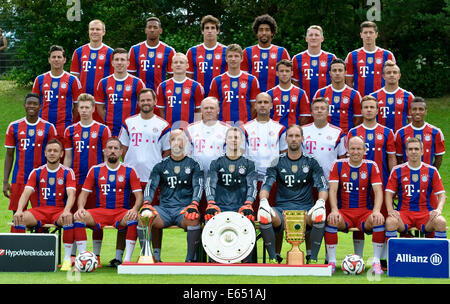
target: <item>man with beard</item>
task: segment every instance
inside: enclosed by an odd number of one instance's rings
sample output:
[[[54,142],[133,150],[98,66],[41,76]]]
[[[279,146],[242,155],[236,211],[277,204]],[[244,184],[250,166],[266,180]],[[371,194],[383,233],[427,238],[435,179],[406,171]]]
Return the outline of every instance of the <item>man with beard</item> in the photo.
[[[105,162],[92,167],[89,171],[78,199],[78,209],[74,216],[74,233],[78,249],[80,253],[86,251],[87,244],[86,231],[86,226],[95,230],[101,229],[105,226],[114,226],[120,231],[126,231],[126,245],[124,262],[130,262],[134,250],[137,234],[138,212],[142,204],[142,190],[139,179],[133,167],[120,162],[120,157],[123,153],[123,149],[120,142],[115,136],[107,140],[104,151]],[[84,208],[89,194],[94,190],[97,194],[96,208],[87,210]],[[131,208],[130,199],[131,192],[135,197],[135,204]]]
[[[60,160],[63,154],[63,146],[60,141],[56,139],[52,139],[47,144],[45,150],[46,164],[35,169],[31,172],[25,187],[19,200],[18,207],[14,217],[15,233],[26,233],[26,227],[39,227],[45,224],[51,224],[55,223],[59,226],[63,227],[63,241],[65,254],[61,270],[66,271],[71,270],[71,264],[70,257],[74,240],[73,225],[73,217],[71,211],[75,201],[76,183],[75,175],[72,169],[66,167],[60,164]],[[36,192],[37,200],[37,206],[26,211],[22,211],[28,203],[29,197]]]
[[[302,128],[297,125],[291,125],[286,132],[286,140],[288,147],[287,152],[279,156],[276,164],[268,168],[266,176],[259,195],[260,200],[260,204],[257,217],[260,224],[260,230],[269,255],[269,261],[276,264],[275,233],[284,229],[283,216],[282,214],[284,210],[307,210],[308,212],[305,218],[307,226],[312,227],[310,231],[307,227],[307,233],[310,232],[311,248],[311,260],[317,261],[317,257],[321,244],[324,233],[325,219],[325,202],[328,197],[328,183],[318,162],[312,157],[303,155],[301,147],[303,139]],[[268,200],[270,191],[275,182],[277,183],[276,202],[275,206],[271,207]],[[313,186],[318,189],[318,199],[314,205],[313,199]]]
[[[138,93],[138,104],[140,109],[140,113],[126,119],[122,126],[119,138],[124,148],[124,163],[131,165],[135,168],[140,181],[142,190],[144,191],[154,165],[170,154],[169,136],[170,132],[170,128],[169,123],[154,113],[156,102],[156,94],[151,88],[145,88]],[[120,244],[116,252],[116,258],[110,263],[116,266],[120,264],[123,251],[123,242],[121,247]],[[159,204],[159,188],[156,195],[154,196],[152,204]],[[139,239],[143,241],[143,230],[138,225],[138,231]],[[155,249],[161,248],[161,245],[157,243],[154,236],[153,244]],[[134,202],[133,197],[130,202]]]
[[[197,249],[201,239],[201,232],[199,206],[203,191],[203,182],[204,174],[201,165],[194,159],[186,156],[185,148],[187,141],[185,134],[181,129],[171,130],[170,137],[171,156],[165,158],[153,167],[151,174],[144,193],[144,203],[149,205],[153,200],[158,185],[161,189],[160,202],[158,206],[149,206],[153,213],[158,215],[154,220],[152,228],[152,237],[161,229],[174,225],[181,227],[187,231],[187,251],[186,262],[194,262]],[[155,261],[160,261],[161,257],[154,254]]]

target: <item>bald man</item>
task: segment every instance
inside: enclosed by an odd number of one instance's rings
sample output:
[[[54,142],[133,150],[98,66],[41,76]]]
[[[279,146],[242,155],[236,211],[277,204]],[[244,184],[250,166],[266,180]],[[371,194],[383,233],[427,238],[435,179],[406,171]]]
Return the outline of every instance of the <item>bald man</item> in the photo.
[[[200,215],[198,208],[203,192],[203,183],[204,175],[202,167],[200,163],[186,155],[185,150],[187,139],[184,132],[179,129],[171,130],[169,141],[171,150],[171,155],[162,160],[154,166],[144,192],[144,204],[150,205],[156,190],[159,185],[161,190],[160,202],[159,206],[149,207],[152,211],[158,215],[153,223],[153,229],[162,229],[172,225],[176,225],[187,230],[187,251],[186,262],[195,262],[195,253],[201,238]],[[154,254],[155,260],[160,261],[160,256]]]

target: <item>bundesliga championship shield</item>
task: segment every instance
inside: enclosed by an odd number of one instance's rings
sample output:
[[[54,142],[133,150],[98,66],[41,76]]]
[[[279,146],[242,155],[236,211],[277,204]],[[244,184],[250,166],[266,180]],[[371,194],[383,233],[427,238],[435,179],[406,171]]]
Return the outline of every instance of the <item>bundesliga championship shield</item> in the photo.
[[[211,259],[220,263],[227,264],[236,263],[241,261],[247,257],[251,252],[256,242],[256,236],[255,229],[252,222],[246,217],[236,212],[226,211],[228,212],[222,212],[216,215],[205,224],[202,234],[202,242],[205,251]]]
[[[143,264],[152,264],[156,262],[152,254],[151,241],[151,229],[156,215],[149,209],[147,205],[144,205],[139,212],[139,218],[143,226],[144,241],[141,249],[141,253],[138,259],[138,263]]]
[[[306,215],[306,211],[302,210],[289,211],[283,211],[283,217],[285,226],[286,236],[286,241],[289,242],[292,246],[291,250],[287,254],[287,264],[292,265],[304,265],[304,252],[298,246],[303,242],[305,238],[306,224],[305,219]]]

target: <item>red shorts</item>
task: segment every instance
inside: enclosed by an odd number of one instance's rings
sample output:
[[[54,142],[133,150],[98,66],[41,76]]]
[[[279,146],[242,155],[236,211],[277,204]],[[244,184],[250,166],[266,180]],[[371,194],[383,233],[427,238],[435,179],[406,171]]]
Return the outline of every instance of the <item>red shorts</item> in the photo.
[[[24,190],[25,186],[24,184],[13,183],[12,185],[11,183],[10,197],[8,210],[17,211],[19,201],[22,194]],[[33,192],[30,197],[31,206],[32,208],[37,206],[37,197],[35,192]],[[28,207],[28,203],[24,208],[25,211]]]
[[[414,227],[424,232],[425,225],[428,223],[429,219],[429,211],[418,211],[402,210],[404,211],[399,211],[399,212],[401,219],[405,226],[405,232],[409,229]]]
[[[259,200],[259,195],[262,185],[262,181],[258,181],[257,186],[257,195],[255,200],[253,204],[253,208],[256,218],[258,211],[259,207],[259,203],[260,199]],[[278,183],[274,182],[270,192],[269,195],[268,201],[270,206],[275,206],[275,202],[277,189],[277,184]]]
[[[28,210],[34,217],[38,223],[38,227],[45,224],[52,224],[57,225],[57,221],[64,210],[64,207],[46,206],[38,206],[40,207],[35,207]]]
[[[88,210],[93,218],[97,229],[101,229],[105,226],[113,226],[119,229],[119,224],[128,211],[128,209],[120,208],[113,209],[101,208],[96,208]],[[124,226],[120,228],[125,228]]]
[[[96,196],[95,189],[91,192],[90,192],[87,198],[87,200],[84,208],[86,209],[90,209],[95,208],[96,204]],[[76,189],[76,193],[74,206],[72,207],[71,212],[74,213],[77,211],[78,207],[78,198],[82,190],[82,185],[77,184]]]
[[[347,229],[353,228],[357,228],[361,231],[364,231],[364,224],[368,217],[369,216],[371,215],[373,211],[363,208],[355,208],[353,209],[340,209],[339,212],[343,218],[344,222],[346,223]]]

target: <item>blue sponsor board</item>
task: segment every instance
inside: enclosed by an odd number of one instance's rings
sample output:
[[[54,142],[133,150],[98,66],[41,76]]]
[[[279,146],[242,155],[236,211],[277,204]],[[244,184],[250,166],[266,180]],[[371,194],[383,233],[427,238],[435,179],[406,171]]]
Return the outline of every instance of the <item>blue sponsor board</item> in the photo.
[[[57,270],[58,244],[58,236],[53,234],[27,233],[0,233],[0,272],[53,272]]]
[[[391,238],[388,242],[388,275],[398,277],[412,277],[435,278],[450,278],[449,247],[449,240],[445,239],[422,239],[400,238]]]

